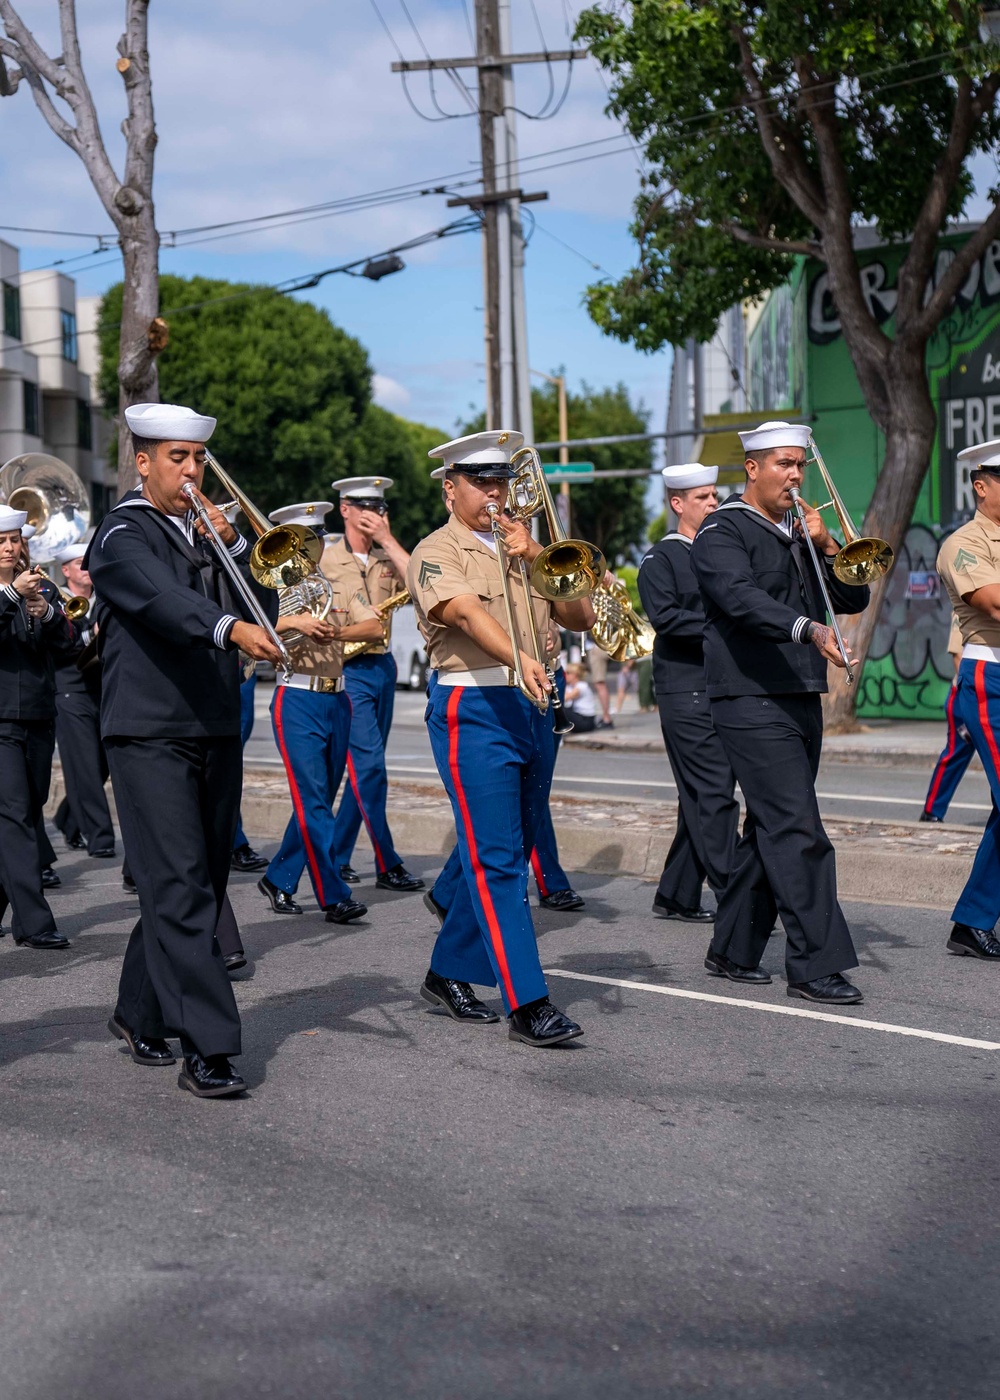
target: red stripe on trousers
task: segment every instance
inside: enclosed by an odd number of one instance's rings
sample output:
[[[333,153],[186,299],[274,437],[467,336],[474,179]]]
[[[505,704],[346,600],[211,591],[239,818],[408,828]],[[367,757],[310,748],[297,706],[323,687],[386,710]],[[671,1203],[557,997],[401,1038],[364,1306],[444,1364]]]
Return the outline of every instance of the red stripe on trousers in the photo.
[[[449,737],[449,765],[456,792],[477,888],[484,910],[491,941],[508,1002],[513,1011],[518,1004],[512,985],[501,931],[484,870],[479,859],[477,845],[458,764],[458,743],[459,739],[458,708],[464,687],[455,687],[450,694],[447,709],[447,718]]]
[[[538,855],[537,848],[533,848],[530,859],[538,887],[539,893],[543,898],[547,896],[549,892],[544,881],[540,859]]]
[[[286,746],[281,717],[285,687],[279,686],[275,701],[274,719],[279,749],[286,770],[295,813],[306,856],[313,879],[320,905],[325,907],[326,903],[320,872],[309,834],[300,791],[294,775],[294,770]]]
[[[929,793],[925,802],[924,812],[930,813],[942,782],[946,765],[954,755],[957,744],[957,731],[954,723],[953,712],[955,698],[957,687],[953,685],[950,690],[946,708],[949,740],[946,752],[939,758]]]
[[[386,868],[383,856],[361,798],[354,765],[350,752],[348,750],[347,765],[349,779],[360,813],[373,847],[379,873],[384,873]]]
[[[1000,754],[988,713],[988,704],[985,687],[985,661],[977,661],[975,665],[975,689],[977,697],[980,722],[985,734],[995,771],[1000,773]]]

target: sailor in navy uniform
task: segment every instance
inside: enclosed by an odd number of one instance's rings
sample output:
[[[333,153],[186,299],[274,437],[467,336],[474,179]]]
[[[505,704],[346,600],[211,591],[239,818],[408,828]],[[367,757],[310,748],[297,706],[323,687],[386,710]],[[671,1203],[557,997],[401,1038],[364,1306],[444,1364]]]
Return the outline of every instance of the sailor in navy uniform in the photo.
[[[125,954],[117,1006],[108,1027],[142,1066],[175,1063],[166,1037],[179,1036],[184,1063],[178,1084],[202,1098],[241,1093],[247,1086],[228,1060],[241,1050],[239,1015],[216,934],[225,895],[242,781],[238,652],[277,663],[281,656],[263,628],[239,618],[240,606],[182,488],[201,488],[206,444],[216,421],[177,405],[143,404],[125,410],[142,487],[127,494],[99,525],[85,561],[99,599],[100,650],[103,664],[102,728],[124,844],[139,895],[140,913]],[[249,546],[217,509],[209,507],[214,524],[250,586]],[[260,594],[277,615],[277,599]]]
[[[56,735],[66,792],[54,821],[71,847],[86,847],[91,857],[110,858],[115,855],[115,836],[105,790],[109,773],[100,731],[101,665],[95,656],[81,671],[76,658],[56,667]],[[61,551],[56,557],[68,593],[90,600],[90,610],[77,624],[77,631],[86,649],[94,639],[94,603],[92,582],[81,564],[88,547],[82,542]]]
[[[511,477],[510,456],[524,442],[521,433],[489,430],[442,445],[428,455],[445,460],[445,489],[452,509],[447,523],[416,546],[406,578],[436,681],[430,688],[426,720],[435,761],[453,806],[463,876],[447,909],[420,995],[455,1019],[472,1024],[494,1022],[498,1017],[474,994],[471,984],[500,987],[512,1040],[539,1047],[559,1044],[581,1035],[581,1028],[549,1001],[527,900],[528,861],[541,811],[547,802],[554,758],[551,714],[543,714],[511,680],[515,646],[527,686],[539,701],[551,687],[545,668],[533,659],[531,635],[544,636],[553,615],[558,624],[575,631],[589,630],[596,620],[588,600],[552,604],[531,589],[530,605],[519,579],[518,556],[530,564],[541,549],[522,524],[502,519],[516,634],[512,640],[506,619],[503,579],[487,506],[504,509]]]
[[[861,1002],[861,992],[841,974],[858,964],[852,939],[837,897],[834,850],[823,827],[815,791],[822,739],[822,695],[827,689],[827,663],[843,667],[807,547],[793,518],[791,489],[802,486],[810,428],[773,421],[742,435],[747,483],[742,497],[729,499],[701,525],[690,558],[706,605],[705,668],[714,724],[743,793],[747,814],[726,887],[719,902],[706,970],[739,982],[766,983],[772,979],[759,965],[778,913],[787,938],[785,965],[788,995],[839,1006]],[[838,548],[817,510],[806,508],[808,524],[835,612],[860,613],[869,603],[869,589],[840,583],[831,565]]]
[[[21,530],[26,524],[26,513],[1,505],[0,510],[0,885],[0,917],[10,904],[14,941],[38,949],[65,949],[70,942],[58,932],[53,914],[44,896],[39,832],[42,828],[42,811],[48,790],[55,738],[55,663],[71,660],[80,650],[79,640],[59,605],[56,591],[42,573],[23,567]]]
[[[652,659],[655,690],[665,746],[678,791],[677,830],[666,859],[652,907],[657,917],[709,923],[715,915],[700,906],[705,878],[718,898],[727,881],[738,832],[739,806],[734,796],[735,778],[721,741],[714,728],[706,686],[703,647],[705,609],[690,560],[692,543],[700,525],[718,507],[717,466],[694,464],[671,465],[662,470],[669,507],[676,514],[677,526],[646,553],[638,570],[638,589],[646,615],[657,634]]]

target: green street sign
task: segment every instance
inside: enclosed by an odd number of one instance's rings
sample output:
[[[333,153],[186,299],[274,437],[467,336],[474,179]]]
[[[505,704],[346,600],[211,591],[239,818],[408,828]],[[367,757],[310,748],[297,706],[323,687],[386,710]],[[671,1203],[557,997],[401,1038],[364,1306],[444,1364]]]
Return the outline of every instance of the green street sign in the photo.
[[[581,474],[592,473],[596,470],[593,462],[572,462],[564,464],[556,462],[543,464],[545,475],[551,475],[556,473],[565,474]]]

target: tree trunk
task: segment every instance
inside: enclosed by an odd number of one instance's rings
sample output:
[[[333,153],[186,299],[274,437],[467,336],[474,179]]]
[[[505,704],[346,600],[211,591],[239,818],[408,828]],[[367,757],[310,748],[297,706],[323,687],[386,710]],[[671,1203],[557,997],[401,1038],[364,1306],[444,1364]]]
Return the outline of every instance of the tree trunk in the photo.
[[[929,465],[936,428],[936,416],[930,394],[924,362],[924,342],[917,344],[897,340],[890,354],[886,377],[891,417],[887,428],[885,458],[861,530],[862,536],[876,536],[887,540],[898,558]],[[871,603],[863,614],[843,619],[841,625],[845,640],[858,660],[853,687],[847,685],[845,671],[830,667],[830,689],[824,707],[826,728],[832,732],[846,732],[858,728],[855,713],[865,661],[879,618],[888,576],[871,585]]]
[[[159,310],[158,252],[159,242],[152,203],[148,201],[136,216],[123,222],[119,240],[123,257],[123,298],[119,345],[118,489],[120,495],[137,483],[130,433],[124,418],[124,410],[134,403],[159,401],[158,373],[156,356],[150,344],[150,327]]]

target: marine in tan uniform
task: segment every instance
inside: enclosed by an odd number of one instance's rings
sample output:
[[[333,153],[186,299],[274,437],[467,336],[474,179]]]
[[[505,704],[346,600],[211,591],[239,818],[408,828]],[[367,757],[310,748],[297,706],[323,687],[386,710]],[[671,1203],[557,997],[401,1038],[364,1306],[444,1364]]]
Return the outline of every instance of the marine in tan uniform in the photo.
[[[953,953],[1000,961],[1000,942],[993,931],[1000,916],[1000,438],[959,452],[959,460],[971,467],[970,477],[977,507],[974,517],[947,538],[938,553],[937,568],[949,596],[964,642],[952,707],[954,721],[968,729],[990,783],[994,803],[970,875],[953,912],[954,924],[947,945]]]
[[[377,887],[398,892],[410,892],[423,888],[424,881],[407,871],[393,843],[386,812],[388,785],[385,752],[392,721],[397,672],[390,648],[391,614],[385,614],[385,638],[345,663],[345,684],[352,708],[347,784],[336,817],[336,848],[341,876],[351,884],[360,879],[350,863],[362,821],[371,842],[375,858]],[[392,534],[385,493],[394,483],[389,477],[350,477],[331,483],[339,495],[340,511],[344,524],[344,537],[328,545],[326,553],[335,577],[352,593],[361,592],[372,607],[379,609],[403,590],[409,555]]]
[[[505,507],[511,477],[510,456],[524,442],[520,433],[490,431],[445,444],[428,455],[445,460],[444,488],[452,511],[446,524],[416,546],[406,578],[436,678],[431,687],[426,721],[435,760],[453,807],[463,876],[444,915],[421,996],[459,1021],[484,1023],[498,1018],[473,992],[471,984],[499,987],[508,1016],[510,1038],[534,1046],[556,1045],[580,1035],[582,1029],[549,1001],[526,897],[529,857],[548,797],[554,758],[551,713],[544,713],[510,680],[514,655],[507,627],[500,559],[495,548],[488,506]],[[525,526],[503,519],[518,652],[526,686],[537,702],[552,688],[546,669],[533,658],[532,631],[544,638],[551,618],[574,632],[588,630],[596,620],[588,600],[552,605],[533,590],[529,608],[515,563],[519,555],[530,563],[539,550]]]
[[[293,898],[304,866],[308,868],[317,903],[325,910],[327,921],[343,925],[368,913],[365,904],[354,900],[340,873],[336,858],[332,806],[345,769],[351,723],[351,708],[343,680],[343,642],[381,637],[381,621],[361,590],[349,591],[326,551],[319,565],[333,587],[333,606],[326,621],[307,613],[279,618],[278,627],[292,652],[294,673],[286,678],[279,676],[271,709],[274,734],[288,778],[293,810],[279,849],[258,885],[276,914],[302,914],[302,909]],[[277,511],[282,523],[316,525],[309,513],[311,502]]]

